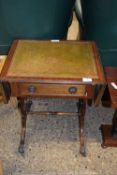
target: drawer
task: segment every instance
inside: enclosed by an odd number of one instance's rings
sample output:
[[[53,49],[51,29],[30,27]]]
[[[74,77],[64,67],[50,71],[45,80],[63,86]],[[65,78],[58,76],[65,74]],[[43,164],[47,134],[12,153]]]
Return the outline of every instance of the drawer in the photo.
[[[68,96],[72,96],[77,97],[86,95],[85,94],[85,85],[76,85],[60,84],[47,84],[31,83],[13,83],[12,82],[11,87],[12,96],[54,96],[52,97],[57,96],[62,96],[60,97]]]

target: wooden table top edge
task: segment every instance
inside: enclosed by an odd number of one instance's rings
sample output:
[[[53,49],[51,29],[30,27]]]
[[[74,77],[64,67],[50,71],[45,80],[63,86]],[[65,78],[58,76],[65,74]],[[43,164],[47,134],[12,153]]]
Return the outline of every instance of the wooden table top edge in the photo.
[[[45,42],[50,42],[50,39],[49,41],[47,40],[25,40],[21,39],[23,40],[14,40],[14,41],[12,45],[6,60],[0,75],[0,79],[1,81],[5,80],[6,82],[6,80],[15,81],[15,79],[19,81],[20,79],[24,81],[27,79],[30,79],[31,82],[31,78],[36,81],[37,79],[41,79],[39,80],[42,81],[45,79],[50,80],[48,79],[56,80],[60,80],[60,82],[65,80],[67,82],[68,80],[68,83],[71,82],[71,79],[75,82],[72,83],[77,83],[77,81],[80,81],[80,83],[82,83],[81,80],[76,78],[77,79],[73,78],[75,79],[71,78],[70,80],[67,76],[67,78],[62,78],[62,79],[58,77],[59,78],[50,77],[52,78],[48,78],[44,77],[44,78],[39,77],[41,78],[34,77],[28,78],[30,77],[13,77],[7,76],[7,73],[9,69],[10,64],[16,48],[19,41],[28,41]],[[71,42],[79,44],[77,43],[90,43],[88,42],[92,43],[92,48],[94,52],[94,56],[96,61],[96,67],[98,74],[98,81],[96,78],[96,80],[94,79],[92,84],[95,84],[96,81],[97,85],[100,81],[100,83],[104,83],[105,84],[106,82],[104,74],[103,67],[100,60],[99,54],[97,49],[96,44],[94,41],[67,41],[63,40],[59,42],[71,43]],[[98,66],[99,65],[101,66]]]

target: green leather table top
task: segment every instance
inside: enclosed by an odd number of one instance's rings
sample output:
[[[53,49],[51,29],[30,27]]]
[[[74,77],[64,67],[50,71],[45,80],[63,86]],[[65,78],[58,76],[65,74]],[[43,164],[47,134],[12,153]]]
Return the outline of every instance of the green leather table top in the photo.
[[[18,76],[25,77],[45,77],[52,78],[50,77],[57,78],[78,78],[85,77],[98,78],[97,70],[95,62],[93,50],[91,42],[61,42],[41,41],[31,41],[22,40],[18,41],[17,47],[14,53],[10,66],[8,70],[7,76],[20,77]]]

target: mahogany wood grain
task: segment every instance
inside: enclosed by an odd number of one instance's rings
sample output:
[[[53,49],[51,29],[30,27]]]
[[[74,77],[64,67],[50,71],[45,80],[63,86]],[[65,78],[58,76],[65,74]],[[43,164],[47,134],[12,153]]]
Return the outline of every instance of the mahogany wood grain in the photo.
[[[47,84],[31,83],[11,83],[12,93],[12,95],[17,97],[18,96],[53,96],[51,97],[56,96],[64,96],[62,97],[67,96],[72,97],[85,96],[85,91],[86,93],[85,86],[83,85],[70,85],[72,86],[68,85],[64,84],[65,85],[57,84]],[[69,92],[69,88],[73,88],[72,87],[77,89],[76,93],[71,93]],[[31,87],[35,88],[35,92],[30,92],[30,87]]]

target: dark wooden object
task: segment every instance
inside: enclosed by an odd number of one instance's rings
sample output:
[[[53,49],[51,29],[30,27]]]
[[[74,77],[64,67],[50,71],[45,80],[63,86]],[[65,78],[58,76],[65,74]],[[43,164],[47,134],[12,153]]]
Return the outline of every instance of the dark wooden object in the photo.
[[[103,140],[102,147],[105,148],[109,146],[113,147],[117,147],[117,89],[113,87],[111,83],[114,82],[116,86],[117,84],[117,67],[106,67],[105,70],[106,75],[108,84],[108,89],[110,97],[109,96],[111,104],[111,105],[114,109],[115,107],[115,111],[112,122],[112,125],[101,125],[101,128]]]
[[[85,156],[86,154],[85,148],[84,133],[84,120],[86,108],[86,103],[91,104],[93,100],[97,106],[99,103],[105,87],[105,80],[103,70],[95,43],[93,42],[83,42],[61,41],[59,42],[43,41],[19,40],[14,42],[11,48],[1,73],[1,79],[2,83],[7,82],[9,83],[11,91],[11,96],[18,98],[18,103],[19,109],[21,113],[21,136],[19,150],[20,153],[24,153],[24,148],[26,125],[26,120],[29,113],[33,114],[36,113],[30,110],[32,103],[32,99],[36,97],[63,98],[78,98],[78,113],[74,113],[79,115],[79,123],[80,145],[80,153]],[[56,115],[70,115],[74,112],[68,114],[68,112],[54,112],[50,111],[46,112],[42,111],[38,111],[37,114],[46,115],[51,114]],[[95,89],[98,85],[98,90]]]

